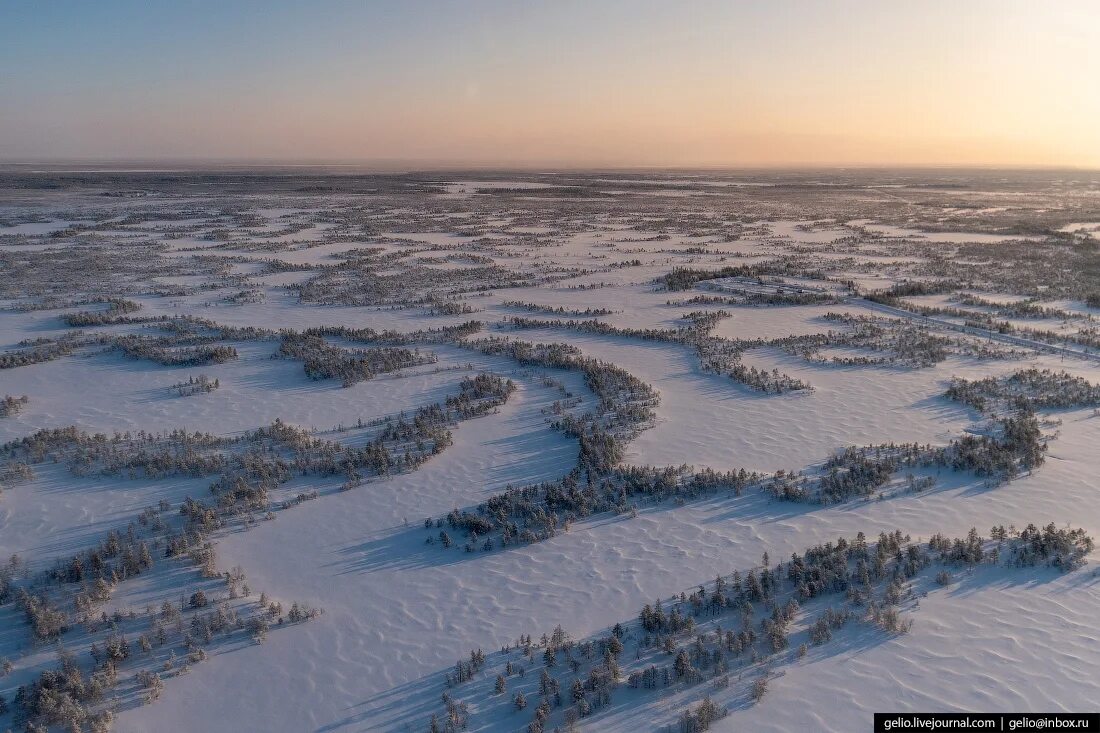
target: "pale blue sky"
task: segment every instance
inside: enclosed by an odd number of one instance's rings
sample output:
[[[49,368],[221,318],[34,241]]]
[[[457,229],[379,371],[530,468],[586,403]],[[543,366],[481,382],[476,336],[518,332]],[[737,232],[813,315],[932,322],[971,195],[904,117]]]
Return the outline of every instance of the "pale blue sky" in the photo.
[[[966,163],[1100,166],[1100,136],[1094,132],[1100,111],[1100,3],[1068,0],[1049,4],[1009,1],[894,3],[859,0],[760,2],[497,1],[443,2],[99,2],[7,0],[0,6],[0,159],[145,159],[200,158],[354,161],[377,159],[523,164],[712,165],[826,163]]]

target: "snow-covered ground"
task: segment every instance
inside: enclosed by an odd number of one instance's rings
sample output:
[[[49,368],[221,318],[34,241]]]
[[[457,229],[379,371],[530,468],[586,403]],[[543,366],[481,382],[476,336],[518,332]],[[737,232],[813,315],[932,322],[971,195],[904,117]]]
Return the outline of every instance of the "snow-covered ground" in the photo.
[[[1004,275],[946,292],[910,293],[893,319],[848,293],[942,278],[932,268],[952,246],[1055,246],[1066,240],[1000,232],[997,217],[1020,217],[1021,206],[966,209],[982,231],[930,233],[935,211],[918,222],[895,201],[769,198],[774,181],[692,177],[424,179],[424,190],[405,191],[380,176],[371,193],[302,195],[278,190],[186,192],[165,201],[36,196],[0,206],[0,257],[16,278],[0,291],[0,351],[10,355],[46,347],[33,339],[77,339],[80,344],[57,358],[0,369],[0,394],[30,399],[0,421],[0,442],[16,442],[40,430],[75,426],[86,434],[200,432],[231,439],[279,421],[336,442],[452,397],[476,374],[512,379],[516,389],[496,409],[449,423],[452,443],[412,470],[367,476],[352,489],[304,471],[289,480],[285,493],[318,491],[317,499],[274,508],[271,521],[228,522],[210,533],[220,571],[242,567],[252,594],[324,609],[320,617],[273,631],[265,640],[218,647],[185,674],[167,673],[160,699],[142,706],[120,685],[113,726],[119,731],[427,731],[442,695],[492,685],[492,675],[446,689],[442,677],[475,648],[490,653],[562,627],[576,640],[604,638],[615,623],[634,623],[641,606],[760,565],[762,554],[782,562],[816,544],[899,529],[917,539],[1033,522],[1100,532],[1100,414],[1092,403],[1038,410],[1047,448],[1044,463],[1003,483],[939,466],[932,489],[861,497],[829,505],[781,501],[755,488],[682,501],[631,500],[631,510],[579,518],[548,539],[468,552],[426,543],[425,520],[473,509],[508,489],[575,477],[580,441],[553,420],[615,411],[580,370],[527,364],[477,347],[480,337],[572,346],[584,357],[615,365],[656,390],[655,414],[621,437],[621,466],[811,473],[843,447],[908,443],[938,446],[993,430],[992,416],[944,396],[953,379],[1006,378],[1024,369],[1051,370],[1100,384],[1100,363],[1068,353],[1007,353],[1006,343],[979,339],[911,318],[949,346],[935,364],[834,362],[832,358],[897,356],[886,341],[857,346],[839,341],[807,359],[779,339],[849,332],[861,318],[890,333],[906,320],[904,307],[957,307],[953,294],[981,294],[998,323],[1088,339],[1094,327],[1084,290],[1059,289],[1043,304],[1066,315],[1026,319],[997,311],[1037,294],[1021,270],[1016,293]],[[797,659],[762,661],[731,672],[728,688],[708,681],[639,693],[622,685],[610,704],[577,723],[588,730],[661,729],[708,694],[730,711],[712,730],[870,731],[872,713],[890,711],[1081,711],[1100,700],[1100,584],[1095,553],[1071,573],[1047,568],[959,568],[964,581],[906,598],[907,634],[862,625]],[[31,589],[39,572],[125,529],[145,507],[209,498],[212,475],[74,474],[62,447],[32,464],[33,476],[0,481],[0,557],[21,556],[10,582]],[[327,328],[326,343],[345,354],[383,343],[336,328],[390,331],[383,341],[431,354],[435,359],[343,385],[340,378],[312,379],[302,359],[281,354],[281,331]],[[92,668],[87,624],[50,642],[34,641],[12,595],[0,605],[0,656],[13,664],[0,683],[5,702],[52,661],[52,648],[71,644],[79,666]],[[778,303],[736,301],[772,292],[733,272],[746,287],[665,289],[662,278],[675,271],[718,270],[777,262],[777,256],[836,302]],[[739,364],[813,387],[776,394],[705,368],[696,342],[682,336],[689,311],[721,312],[705,335],[740,347]],[[126,354],[121,337],[176,339],[159,318],[185,318],[201,332],[170,347],[232,346],[236,357],[212,364],[168,365]],[[537,654],[522,685],[535,688],[529,708],[516,712],[510,697],[475,697],[468,711],[470,731],[526,730],[537,705]],[[178,602],[184,586],[159,575],[119,580],[101,609],[125,613]],[[70,326],[66,314],[108,311],[104,296],[127,299],[133,307],[111,322]],[[515,317],[599,320],[615,332],[583,332],[574,325],[515,329]],[[614,198],[556,198],[562,188],[630,184]],[[1062,232],[1091,230],[1095,211],[1067,212]],[[215,390],[181,397],[177,385],[200,376],[219,382]],[[746,689],[762,669],[772,680],[762,700],[746,703]],[[481,330],[453,338],[433,331],[473,320]],[[552,710],[547,730],[564,725],[568,701]],[[143,664],[137,652],[118,666],[124,678]],[[1052,193],[1035,191],[1034,209],[1050,209]],[[99,266],[118,278],[106,293]],[[264,329],[217,335],[223,327]]]

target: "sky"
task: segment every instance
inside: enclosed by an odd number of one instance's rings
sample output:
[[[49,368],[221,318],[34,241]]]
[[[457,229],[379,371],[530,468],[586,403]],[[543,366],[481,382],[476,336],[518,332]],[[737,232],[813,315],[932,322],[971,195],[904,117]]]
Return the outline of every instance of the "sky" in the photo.
[[[867,165],[1043,166],[1100,168],[1100,1],[926,0],[915,2],[884,0],[721,0],[519,0],[246,2],[230,0],[1,0],[0,5],[0,161],[124,160],[353,163],[559,167],[723,167]]]

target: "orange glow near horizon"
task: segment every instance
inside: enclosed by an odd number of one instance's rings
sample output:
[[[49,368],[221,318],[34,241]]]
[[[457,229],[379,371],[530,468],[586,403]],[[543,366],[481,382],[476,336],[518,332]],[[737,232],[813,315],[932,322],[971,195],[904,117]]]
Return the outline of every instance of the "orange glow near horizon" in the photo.
[[[215,3],[174,18],[172,8],[146,11],[134,3],[127,18],[100,18],[102,33],[76,37],[80,4],[66,14],[35,3],[0,10],[0,62],[19,72],[0,82],[0,160],[63,159],[218,159],[346,162],[396,160],[455,164],[577,166],[971,165],[1100,167],[1100,4],[1088,1],[1050,3],[994,2],[900,4],[847,0],[756,5],[709,1],[668,4],[616,1],[601,3],[512,4],[487,1],[457,4],[322,3],[310,12],[273,3],[221,16]]]

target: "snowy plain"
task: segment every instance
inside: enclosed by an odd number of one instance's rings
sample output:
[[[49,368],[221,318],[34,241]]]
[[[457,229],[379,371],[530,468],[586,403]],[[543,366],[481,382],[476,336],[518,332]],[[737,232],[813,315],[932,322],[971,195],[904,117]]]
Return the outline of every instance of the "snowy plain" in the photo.
[[[363,191],[308,196],[257,178],[246,195],[205,179],[197,191],[129,200],[98,197],[99,191],[164,184],[110,177],[60,195],[6,188],[0,205],[0,250],[15,278],[4,290],[0,345],[11,354],[75,332],[64,315],[105,309],[104,296],[132,301],[134,318],[201,318],[222,327],[267,329],[264,337],[224,336],[236,358],[203,365],[156,364],[110,347],[112,337],[160,335],[156,321],[116,321],[82,328],[97,338],[58,358],[0,370],[0,395],[28,396],[26,407],[0,421],[0,443],[67,425],[88,433],[198,431],[228,438],[280,421],[338,442],[352,425],[377,423],[446,400],[466,378],[485,373],[511,379],[516,389],[496,409],[449,425],[452,443],[413,470],[369,477],[347,492],[332,478],[295,477],[286,491],[321,490],[318,498],[212,535],[220,570],[242,567],[253,593],[323,609],[319,617],[225,649],[165,680],[159,700],[116,704],[115,731],[428,731],[454,663],[478,648],[489,654],[562,626],[574,640],[606,637],[613,624],[634,622],[642,606],[759,565],[763,553],[782,561],[818,543],[899,530],[917,539],[1033,522],[1100,532],[1100,413],[1091,405],[1041,411],[1047,444],[1044,464],[1003,482],[940,468],[930,491],[865,496],[834,504],[794,503],[752,490],[685,501],[638,501],[631,512],[584,517],[546,540],[469,553],[426,544],[423,521],[477,506],[510,487],[559,481],[578,466],[579,438],[552,424],[566,393],[573,416],[596,410],[600,397],[576,370],[527,364],[472,347],[477,337],[573,346],[585,357],[616,365],[660,394],[653,418],[623,441],[622,466],[810,473],[843,447],[912,442],[939,446],[989,429],[989,415],[944,396],[953,378],[1007,377],[1022,369],[1052,370],[1100,384],[1097,361],[1036,352],[992,357],[956,343],[934,365],[849,363],[808,358],[776,340],[847,330],[876,315],[856,298],[800,303],[686,302],[716,296],[704,286],[671,292],[661,279],[678,268],[710,270],[784,260],[861,296],[903,282],[939,280],[946,246],[1037,247],[1044,239],[1007,230],[995,205],[968,219],[973,231],[920,230],[934,218],[856,184],[850,199],[815,201],[813,192],[772,194],[773,181],[701,177],[563,180],[426,176],[412,193],[379,177]],[[576,724],[587,731],[668,730],[706,691],[730,710],[711,730],[870,731],[872,713],[890,711],[1081,711],[1100,700],[1100,581],[1093,552],[1077,570],[980,568],[960,571],[960,582],[913,596],[904,607],[914,626],[902,635],[860,625],[800,659],[768,666],[769,693],[749,704],[742,693],[759,668],[733,674],[728,690],[707,683],[628,696]],[[210,476],[74,476],[63,459],[34,466],[34,477],[5,484],[0,495],[0,558],[16,554],[38,570],[94,544],[151,505],[209,495]],[[472,321],[483,324],[476,336],[415,345],[436,359],[355,382],[310,378],[299,359],[277,357],[282,330],[341,327],[408,334]],[[743,348],[743,365],[801,380],[813,388],[772,394],[704,367],[695,342],[672,340],[690,311],[725,312],[706,334],[723,342],[768,341]],[[54,661],[57,644],[34,641],[11,601],[0,615],[0,656],[15,664],[0,686],[6,700]],[[996,316],[1013,327],[1049,328],[1059,338],[1092,332],[1100,311],[1062,290],[1042,303],[1066,314],[1041,320]],[[476,702],[469,712],[469,731],[527,730],[532,710],[515,711],[508,696]],[[103,611],[138,609],[180,596],[170,580],[120,581]],[[94,272],[73,272],[66,254],[132,249],[140,241],[149,260],[102,264],[118,277],[106,286]],[[1021,276],[1018,294],[977,281],[911,301],[946,308],[963,291],[1014,302],[1038,292]],[[1052,245],[1089,239],[1096,212],[1071,210],[1049,225]],[[214,391],[179,397],[172,387],[200,375],[219,382]],[[822,355],[879,355],[887,347],[845,344]],[[597,320],[618,333],[582,332],[569,319]],[[1031,206],[1046,211],[1060,194],[1036,188]],[[610,182],[631,186],[612,200],[594,193]],[[542,328],[515,328],[516,316],[554,321]],[[514,683],[537,699],[537,674]],[[327,333],[328,343],[351,350],[362,345]],[[547,730],[568,727],[555,708]],[[887,335],[905,324],[875,321]],[[591,198],[560,192],[582,184]]]

